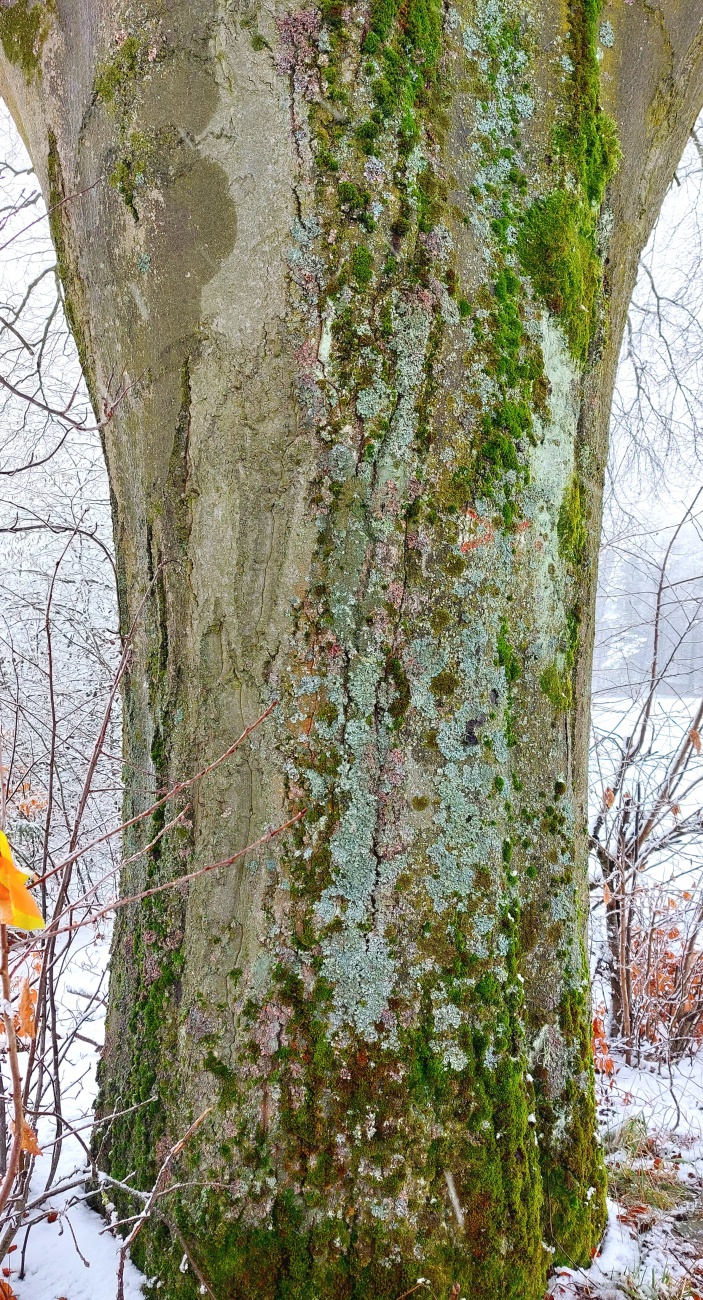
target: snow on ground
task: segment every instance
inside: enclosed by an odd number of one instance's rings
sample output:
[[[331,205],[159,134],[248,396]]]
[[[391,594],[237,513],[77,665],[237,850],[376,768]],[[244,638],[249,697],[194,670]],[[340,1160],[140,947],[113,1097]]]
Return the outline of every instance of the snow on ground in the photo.
[[[77,1205],[53,1224],[45,1222],[33,1229],[26,1255],[24,1280],[19,1281],[15,1273],[9,1279],[18,1300],[115,1300],[118,1244],[109,1233],[100,1234],[105,1225],[98,1215],[83,1205]],[[143,1300],[143,1277],[128,1260],[125,1272],[125,1300]],[[12,1264],[21,1251],[21,1243],[17,1252],[6,1261]]]
[[[699,1055],[672,1068],[645,1062],[637,1069],[616,1058],[614,1075],[598,1079],[600,1125],[611,1189],[621,1200],[609,1200],[608,1227],[599,1251],[589,1269],[559,1269],[551,1280],[548,1295],[558,1300],[568,1300],[572,1297],[597,1297],[601,1300],[682,1300],[703,1295],[703,1055]]]
[[[89,1143],[96,1089],[96,1068],[103,1039],[107,956],[107,938],[87,931],[81,946],[76,945],[64,976],[62,994],[62,1042],[69,1043],[62,1065],[64,1119],[78,1134],[64,1138],[55,1179],[56,1186],[67,1186],[67,1191],[52,1199],[50,1209],[58,1212],[55,1222],[42,1221],[31,1228],[25,1245],[25,1231],[18,1234],[15,1248],[2,1264],[11,1271],[8,1279],[18,1300],[115,1300],[119,1240],[106,1228],[105,1221],[85,1204],[85,1175],[90,1172],[81,1142]],[[40,1119],[37,1133],[44,1153],[37,1162],[32,1195],[39,1196],[43,1190],[51,1158],[55,1133],[53,1120]],[[125,1300],[141,1300],[143,1277],[129,1261],[125,1273]],[[20,1276],[24,1250],[24,1277]]]

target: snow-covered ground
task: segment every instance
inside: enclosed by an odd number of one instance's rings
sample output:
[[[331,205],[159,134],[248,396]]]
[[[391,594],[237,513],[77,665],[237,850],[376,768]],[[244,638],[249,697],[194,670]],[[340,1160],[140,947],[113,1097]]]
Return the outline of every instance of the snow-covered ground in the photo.
[[[609,1201],[609,1222],[600,1250],[589,1269],[559,1269],[551,1281],[548,1295],[561,1298],[594,1296],[607,1300],[652,1300],[656,1297],[693,1298],[703,1293],[703,1057],[700,1053],[671,1070],[651,1063],[634,1070],[615,1056],[613,1074],[599,1078],[599,1119],[612,1190],[621,1199]]]
[[[54,1183],[57,1189],[66,1188],[40,1209],[50,1211],[51,1221],[44,1217],[27,1231],[22,1229],[16,1239],[16,1246],[3,1262],[3,1275],[9,1282],[18,1300],[115,1300],[119,1239],[106,1228],[105,1221],[85,1204],[85,1179],[90,1170],[82,1142],[89,1145],[96,1088],[96,1068],[103,1036],[108,943],[106,934],[96,936],[89,926],[80,945],[75,943],[60,988],[60,1042],[68,1044],[62,1064],[62,1109],[66,1125],[77,1133],[64,1137]],[[33,1184],[33,1198],[43,1195],[56,1134],[53,1119],[41,1118],[38,1124],[38,1138],[44,1155],[37,1159]],[[129,1261],[125,1273],[125,1300],[135,1300],[142,1295],[142,1277]],[[36,1217],[29,1211],[27,1222]]]
[[[33,1229],[26,1254],[24,1279],[20,1281],[13,1270],[8,1279],[18,1300],[115,1300],[118,1257],[118,1244],[113,1235],[103,1231],[104,1224],[97,1214],[81,1203],[66,1210],[52,1225],[45,1221]],[[143,1297],[143,1277],[129,1260],[126,1266],[124,1284],[125,1300],[138,1300]],[[21,1237],[18,1251],[6,1258],[5,1265],[12,1265],[21,1253]]]

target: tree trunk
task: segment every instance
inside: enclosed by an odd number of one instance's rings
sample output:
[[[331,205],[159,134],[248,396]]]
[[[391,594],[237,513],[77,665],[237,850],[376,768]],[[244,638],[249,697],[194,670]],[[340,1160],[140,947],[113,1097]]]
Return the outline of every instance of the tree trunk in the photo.
[[[619,342],[639,254],[703,97],[700,0],[671,5],[496,1],[385,0],[294,9],[246,0],[17,1],[0,12],[3,90],[45,186],[68,312],[103,433],[112,489],[123,628],[150,592],[125,694],[127,814],[149,806],[153,790],[215,758],[274,697],[279,705],[235,759],[203,781],[192,800],[192,830],[171,832],[125,875],[128,892],[226,857],[303,808],[297,827],[245,861],[120,912],[115,935],[101,1111],[139,1107],[111,1124],[102,1151],[113,1174],[148,1188],[163,1155],[207,1104],[214,1108],[182,1156],[174,1191],[138,1239],[137,1260],[169,1298],[198,1295],[199,1280],[179,1267],[185,1247],[215,1297],[398,1297],[427,1276],[435,1296],[540,1298],[550,1261],[585,1262],[604,1225],[604,1177],[596,1143],[584,926],[586,749],[594,587],[607,422]],[[175,812],[170,806],[142,834],[146,843]]]

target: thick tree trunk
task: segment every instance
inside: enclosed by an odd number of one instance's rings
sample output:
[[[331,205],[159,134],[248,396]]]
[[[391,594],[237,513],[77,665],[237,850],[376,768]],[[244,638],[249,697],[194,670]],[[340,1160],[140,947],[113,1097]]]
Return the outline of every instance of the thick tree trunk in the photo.
[[[153,789],[215,757],[275,697],[280,704],[238,758],[201,783],[189,831],[169,834],[123,883],[128,891],[227,856],[304,807],[298,828],[247,861],[121,913],[115,939],[101,1109],[140,1107],[111,1125],[105,1154],[113,1174],[149,1185],[163,1153],[207,1104],[215,1106],[180,1162],[184,1189],[162,1201],[161,1219],[141,1234],[139,1260],[168,1297],[197,1295],[200,1283],[178,1269],[185,1245],[215,1297],[396,1297],[429,1276],[435,1296],[539,1298],[550,1260],[585,1261],[604,1224],[604,1179],[596,1145],[585,959],[585,768],[593,594],[607,420],[619,340],[639,253],[703,96],[700,0],[665,5],[527,0],[383,0],[302,8],[207,0],[147,0],[138,7],[109,0],[19,0],[0,14],[3,88],[45,186],[69,313],[104,435],[113,495],[123,627],[152,591],[125,695],[127,812],[148,806]]]

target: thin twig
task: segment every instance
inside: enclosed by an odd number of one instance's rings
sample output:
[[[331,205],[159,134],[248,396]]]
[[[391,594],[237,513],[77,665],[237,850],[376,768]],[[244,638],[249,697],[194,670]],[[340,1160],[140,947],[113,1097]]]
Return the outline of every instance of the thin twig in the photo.
[[[151,1214],[159,1192],[161,1184],[173,1162],[181,1152],[190,1138],[196,1131],[214,1107],[208,1107],[191,1125],[183,1137],[171,1147],[163,1162],[144,1208],[133,1228],[125,1240],[120,1250],[119,1255],[117,1282],[117,1300],[124,1300],[124,1268],[129,1249]]]

